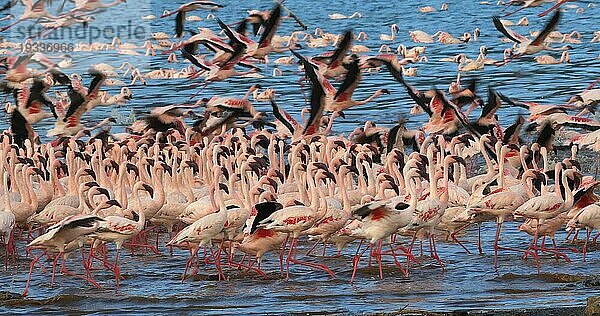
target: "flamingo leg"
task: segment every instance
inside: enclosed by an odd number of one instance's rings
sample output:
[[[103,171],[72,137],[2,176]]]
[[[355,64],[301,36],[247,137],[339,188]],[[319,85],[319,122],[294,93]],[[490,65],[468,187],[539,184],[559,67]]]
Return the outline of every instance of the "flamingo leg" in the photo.
[[[538,13],[538,17],[543,17],[550,13],[551,12],[557,9],[564,4],[568,0],[558,0],[557,3],[547,10],[539,14]]]
[[[0,32],[3,32],[12,27],[24,21],[24,19],[21,19],[17,20],[17,21],[13,23],[8,25],[9,26],[3,27],[1,30],[0,28]]]
[[[283,257],[286,249],[287,241],[288,243],[289,234],[287,234],[285,239],[283,243],[282,242],[282,247],[280,253],[279,259],[280,263],[280,273],[282,277],[283,275]]]
[[[571,243],[575,243],[575,241],[579,240],[577,239],[579,231],[579,229],[576,229],[575,232],[575,234],[571,241]]]
[[[28,275],[26,283],[26,286],[23,292],[22,291],[22,296],[27,296],[33,270],[33,269],[35,265],[41,258],[44,254],[44,252],[37,257],[34,256],[34,259],[31,261]]]
[[[468,254],[472,254],[464,245],[462,242],[457,239],[455,235],[459,232],[463,230],[467,227],[471,225],[471,223],[467,223],[448,235],[448,237],[453,241],[460,245]]]
[[[222,271],[221,264],[221,255],[223,243],[223,241],[222,241],[217,250],[215,261],[215,264],[217,269],[218,275],[218,279],[219,281],[223,280],[227,280],[225,276]]]
[[[378,265],[380,279],[382,280],[383,278],[382,268],[381,255],[382,240],[378,241],[374,251],[371,251],[371,255],[375,257],[377,261]]]
[[[412,257],[412,250],[414,243],[416,239],[416,231],[415,234],[414,234],[409,247],[408,249],[408,253],[410,253]],[[407,270],[411,269],[410,268],[410,260],[407,256]]]
[[[574,230],[570,230],[565,238],[566,241],[568,241],[570,236],[572,235],[573,231]]]
[[[520,8],[512,12],[505,14],[504,17],[507,17],[516,13],[528,7],[526,6],[521,6]]]
[[[187,273],[192,263],[194,258],[196,257],[199,250],[199,247],[194,247],[194,248],[191,252],[190,256],[187,261],[186,264],[186,265],[182,278],[181,282],[183,283],[187,275]]]
[[[116,250],[114,266],[113,266],[116,282],[116,289],[117,291],[119,287],[120,275],[120,269],[118,265],[118,260],[120,251],[120,247],[117,247]]]
[[[440,265],[443,271],[444,269],[445,271],[445,265],[439,256],[437,252],[437,249],[435,241],[435,236],[432,234],[430,234],[431,243],[433,248],[433,257]]]
[[[391,242],[389,245],[393,251],[387,252],[382,253],[385,254],[394,254],[396,250],[398,250],[402,251],[407,258],[407,260],[410,260],[416,262],[414,263],[418,263],[418,261],[412,254],[409,250],[405,248],[401,245],[397,245],[397,247],[393,248],[393,244]]]
[[[307,256],[311,256],[310,255],[312,252],[317,246],[319,242],[317,239],[313,245],[306,253],[305,255]]]
[[[361,243],[357,249],[357,253],[353,259],[353,270],[350,282],[352,284],[354,280],[358,266],[360,258],[362,257],[367,250],[371,248],[372,244],[369,244],[363,251],[359,253],[360,248],[362,245],[362,240]]]
[[[566,262],[571,262],[570,258],[565,254],[560,251],[560,248],[557,248],[556,245],[554,238],[550,239],[552,240],[553,248],[551,249],[545,247],[544,242],[543,240],[542,244],[542,248],[540,250],[543,252],[553,253],[555,256],[557,261],[561,258],[565,259]]]
[[[591,233],[591,230],[588,228],[586,228],[586,239],[583,248],[583,261],[585,262],[587,250],[588,241],[589,241]]]
[[[395,264],[398,266],[405,277],[408,277],[409,273],[409,270],[407,269],[405,270],[402,265],[397,259],[394,249],[394,248],[391,243],[390,246],[390,248],[391,254],[393,258]],[[407,256],[407,261],[409,260]]]
[[[61,251],[58,255],[56,255],[53,261],[52,271],[51,282],[51,287],[53,287],[55,276],[56,267],[58,260],[62,253]]]
[[[296,237],[293,237],[290,243],[290,247],[287,258],[286,259],[286,280],[289,280],[289,269],[291,258],[293,253],[294,245],[296,241]]]
[[[327,273],[334,278],[335,278],[335,274],[326,266],[325,265],[311,262],[303,261],[300,260],[295,258],[295,252],[297,245],[298,238],[294,237],[292,240],[292,246],[290,250],[290,251],[291,256],[288,257],[289,261],[290,262],[296,264],[302,265],[315,269],[321,270]],[[288,273],[289,271],[289,265],[288,267]]]

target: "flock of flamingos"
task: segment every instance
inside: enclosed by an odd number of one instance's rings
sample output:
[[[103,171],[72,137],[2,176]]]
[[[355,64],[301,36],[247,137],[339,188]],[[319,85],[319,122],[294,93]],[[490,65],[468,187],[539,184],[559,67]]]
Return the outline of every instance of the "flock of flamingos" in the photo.
[[[287,20],[306,30],[301,18],[279,3],[270,11],[252,11],[238,23],[228,24],[215,17],[222,33],[206,28],[189,32],[193,10],[212,10],[217,17],[220,4],[210,1],[193,1],[155,18],[175,19],[175,35],[156,34],[142,47],[135,48],[114,40],[112,44],[78,44],[76,50],[114,49],[123,54],[138,54],[137,50],[191,65],[179,71],[156,70],[146,74],[129,64],[122,67],[133,81],[157,78],[187,78],[200,86],[238,76],[254,78],[271,53],[288,51],[292,55],[271,61],[276,64],[298,63],[305,74],[300,78],[308,106],[298,121],[277,104],[276,91],[253,84],[244,97],[213,96],[188,105],[171,105],[155,108],[121,133],[110,133],[111,117],[93,126],[84,126],[81,118],[98,106],[127,103],[133,96],[128,88],[113,96],[102,90],[104,85],[115,85],[122,78],[115,67],[96,63],[87,75],[67,74],[71,61],[41,54],[16,54],[18,43],[1,42],[3,77],[0,85],[11,101],[5,103],[11,127],[0,135],[0,169],[2,173],[3,208],[0,212],[0,232],[6,268],[17,264],[16,257],[30,259],[26,296],[32,273],[49,273],[53,284],[56,273],[77,277],[100,288],[93,275],[99,268],[113,271],[117,288],[122,281],[120,259],[122,250],[160,253],[175,248],[190,250],[181,281],[203,268],[226,281],[228,272],[239,268],[264,277],[263,261],[279,262],[281,275],[290,278],[290,266],[301,265],[337,277],[316,254],[334,255],[327,247],[332,244],[341,261],[344,248],[353,247],[351,280],[361,276],[358,268],[375,261],[381,278],[384,264],[393,265],[407,277],[417,263],[431,259],[423,255],[423,242],[432,260],[444,269],[444,258],[439,256],[435,244],[441,240],[472,251],[460,241],[484,222],[495,222],[494,261],[497,265],[498,252],[517,252],[536,261],[538,272],[543,260],[572,260],[575,253],[585,258],[592,231],[600,227],[600,205],[594,191],[600,182],[582,172],[578,150],[600,151],[600,123],[593,118],[600,92],[592,87],[568,98],[565,105],[549,105],[519,101],[489,88],[482,99],[475,83],[452,82],[448,91],[419,89],[410,84],[411,68],[403,67],[426,60],[424,46],[389,51],[386,43],[375,56],[358,55],[369,48],[353,43],[366,35],[349,30],[343,34],[293,32],[287,36],[275,35],[280,24]],[[506,2],[528,10],[548,2],[555,4],[541,15],[542,31],[525,36],[510,29],[511,21],[496,16],[490,23],[514,46],[506,48],[504,60],[491,60],[484,46],[475,60],[463,54],[448,58],[462,73],[492,65],[522,62],[521,57],[534,54],[540,64],[568,61],[569,44],[555,49],[553,42],[576,43],[582,35],[556,32],[566,0]],[[415,103],[411,113],[426,113],[430,120],[414,131],[401,122],[389,129],[368,121],[346,136],[331,136],[334,119],[344,118],[344,110],[367,103],[388,91],[382,88],[364,101],[352,99],[363,72],[378,71],[392,83],[402,85]],[[24,1],[24,14],[2,30],[35,18],[48,32],[80,23],[93,23],[93,15],[125,1],[106,4],[91,0],[75,1],[75,8],[61,7],[60,16],[48,14],[45,1]],[[431,36],[421,31],[411,32],[412,41],[455,43],[476,41],[479,31],[456,38],[446,32]],[[520,250],[501,234],[504,222],[519,221],[518,230],[531,235],[529,247]],[[517,118],[512,126],[500,126],[496,113],[505,105],[527,108],[531,116]],[[35,130],[36,123],[48,119],[56,121],[46,136],[51,142],[43,142]],[[556,245],[555,232],[567,229],[567,241],[576,242],[581,229],[585,234],[583,244]],[[334,44],[335,50],[311,57],[303,54],[300,46],[325,47]],[[256,111],[249,97],[271,103],[272,111]],[[566,51],[561,60],[537,54],[551,50]],[[399,29],[395,26],[379,40],[390,43]],[[359,13],[348,16],[332,14],[330,19],[361,18]],[[552,154],[558,148],[568,148],[565,159]],[[307,254],[299,253],[300,244],[312,245]],[[10,1],[2,11],[21,4]],[[421,7],[423,14],[437,9]],[[524,136],[526,126],[534,138]],[[486,167],[473,167],[483,160]],[[554,139],[560,133],[563,143]]]

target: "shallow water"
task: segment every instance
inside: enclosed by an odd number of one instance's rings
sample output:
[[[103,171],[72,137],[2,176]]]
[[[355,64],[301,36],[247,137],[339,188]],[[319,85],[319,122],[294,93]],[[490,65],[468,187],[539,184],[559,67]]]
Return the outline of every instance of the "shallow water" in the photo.
[[[110,273],[98,270],[94,275],[104,289],[96,289],[75,278],[58,275],[54,288],[49,286],[50,276],[36,267],[28,298],[0,300],[0,312],[15,314],[43,313],[47,314],[82,313],[115,314],[163,313],[244,314],[271,312],[293,313],[298,312],[339,313],[387,312],[406,310],[444,311],[452,310],[513,309],[584,306],[586,297],[600,294],[600,255],[593,250],[583,263],[580,254],[569,253],[571,264],[544,257],[539,275],[533,260],[523,261],[520,254],[502,251],[498,270],[492,267],[493,253],[491,249],[495,224],[485,223],[482,230],[484,255],[467,254],[458,245],[439,242],[439,252],[447,266],[444,272],[428,257],[419,257],[420,263],[412,266],[410,278],[404,278],[388,258],[384,263],[383,280],[379,280],[376,266],[368,268],[364,257],[354,285],[349,284],[355,244],[345,250],[342,257],[333,259],[311,258],[307,259],[325,263],[337,274],[334,280],[323,273],[293,266],[291,281],[280,278],[277,254],[267,254],[263,267],[269,278],[263,279],[252,273],[226,269],[229,280],[217,282],[214,268],[201,266],[199,277],[179,282],[188,252],[176,250],[172,257],[161,247],[162,255],[132,255],[124,250],[121,262],[124,280],[118,294],[113,289],[114,281]],[[445,89],[456,76],[456,64],[440,62],[440,58],[463,52],[475,59],[480,45],[487,45],[491,58],[502,59],[502,51],[510,45],[499,41],[501,35],[492,27],[491,16],[501,14],[502,7],[463,1],[449,1],[449,11],[420,15],[414,1],[290,1],[285,4],[298,15],[311,30],[318,26],[336,34],[350,27],[368,34],[369,40],[358,44],[369,46],[374,55],[381,42],[378,34],[389,33],[389,24],[398,23],[401,31],[393,45],[426,45],[429,62],[416,64],[419,76],[407,79],[422,90],[435,86]],[[588,1],[577,1],[586,11],[581,15],[568,8],[558,28],[562,32],[581,31],[584,42],[571,51],[571,65],[537,65],[528,57],[504,67],[486,66],[484,70],[465,74],[463,80],[477,76],[482,96],[488,83],[505,94],[525,100],[538,100],[552,104],[565,102],[574,93],[584,89],[600,75],[598,56],[600,43],[588,43],[597,25],[598,8],[587,8]],[[414,128],[425,121],[425,116],[409,116],[410,100],[404,89],[386,73],[366,74],[355,95],[358,100],[383,86],[392,92],[365,106],[348,110],[346,119],[337,119],[334,132],[346,133],[369,119],[388,127],[401,115],[409,118],[409,124]],[[283,77],[270,77],[273,65],[264,69],[265,79],[235,79],[209,85],[198,97],[209,97],[216,94],[243,95],[249,86],[256,82],[276,90],[278,103],[297,118],[305,102],[297,83],[300,76],[297,66],[278,66],[284,73]],[[188,79],[148,80],[148,86],[133,85],[134,98],[129,105],[118,108],[97,108],[86,116],[84,120],[97,121],[116,111],[126,116],[132,107],[140,117],[151,107],[186,102],[195,91]],[[160,15],[163,9],[176,7],[185,1],[175,1],[168,5],[158,1],[130,0],[125,4],[98,15],[95,23],[99,28],[131,19],[148,32],[173,31],[173,19],[139,22],[138,17],[149,14]],[[75,66],[65,72],[83,72],[93,63],[104,62],[118,67],[124,59],[140,66],[143,73],[160,68],[182,68],[185,64],[167,64],[165,54],[153,57],[73,52]],[[408,39],[408,30],[420,29],[431,34],[442,29],[457,37],[464,32],[472,32],[475,27],[481,28],[481,37],[477,42],[459,45],[415,44]],[[30,260],[23,257],[23,243],[18,246],[22,257],[6,271],[0,272],[0,291],[19,293],[23,290]],[[216,14],[227,23],[234,23],[249,9],[271,7],[271,1],[220,1],[227,6]],[[510,247],[525,248],[530,237],[516,231],[516,223],[506,223],[501,242]],[[511,18],[515,22],[526,13],[530,20],[530,27],[514,27],[520,33],[541,28],[547,20],[535,17],[541,9],[529,9]],[[524,109],[504,108],[498,112],[502,123],[509,124],[517,114],[526,114]],[[362,12],[364,18],[348,20],[329,20],[327,14],[337,12],[349,15],[356,11]],[[476,253],[476,228],[470,228],[462,238],[469,249]],[[188,27],[197,25],[217,30],[216,21],[187,22]],[[296,27],[291,20],[285,20],[278,34],[287,34]],[[74,253],[68,264],[70,269],[82,273]],[[49,119],[35,128],[43,135],[52,123]],[[14,31],[3,35],[12,40],[23,39]],[[311,55],[324,50],[305,48],[300,52]],[[563,248],[565,234],[560,231],[556,239]],[[269,110],[268,104],[254,103],[261,110]],[[435,0],[427,3],[439,9],[441,1]],[[270,55],[271,61],[288,53]],[[118,92],[118,87],[108,87],[110,94]],[[123,39],[141,45],[144,40]],[[308,248],[308,242],[301,242],[301,248]],[[195,12],[203,18],[207,12]],[[104,38],[97,41],[111,42]]]

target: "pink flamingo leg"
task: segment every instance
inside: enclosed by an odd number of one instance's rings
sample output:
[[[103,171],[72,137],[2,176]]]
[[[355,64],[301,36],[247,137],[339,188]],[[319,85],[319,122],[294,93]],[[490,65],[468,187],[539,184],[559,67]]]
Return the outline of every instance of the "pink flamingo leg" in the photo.
[[[37,257],[34,256],[34,258],[30,264],[30,267],[26,283],[26,286],[23,292],[22,291],[22,296],[27,296],[33,270],[33,269],[35,265],[41,258],[44,254],[44,252]]]
[[[191,265],[199,250],[199,247],[194,247],[193,251],[191,253],[189,258],[186,263],[186,265],[182,278],[181,282],[183,283],[187,275],[187,273]]]
[[[120,269],[118,265],[118,261],[120,249],[118,248],[117,247],[116,252],[114,266],[113,265],[116,282],[116,289],[117,291],[119,287],[120,275]]]
[[[586,239],[583,248],[583,261],[585,262],[587,250],[588,241],[589,241],[591,233],[591,230],[588,228],[586,228],[587,233],[586,234]]]
[[[302,265],[315,269],[321,270],[327,273],[332,277],[335,278],[335,274],[325,265],[311,262],[303,261],[296,259],[295,254],[295,249],[297,246],[297,238],[294,238],[292,250],[292,255],[290,258],[290,262],[296,264]]]
[[[443,270],[445,270],[445,265],[439,256],[437,252],[436,244],[435,242],[435,238],[433,234],[430,234],[430,250],[432,253],[432,257],[438,262],[442,269]]]
[[[507,17],[512,15],[528,7],[524,6],[523,6],[518,9],[512,12],[505,14],[504,17]]]
[[[539,14],[538,13],[538,17],[543,17],[550,13],[551,12],[557,9],[561,6],[566,2],[569,0],[559,0],[559,1],[549,9]]]
[[[472,224],[470,223],[466,223],[455,231],[449,234],[448,237],[462,247],[468,254],[472,254],[464,245],[462,242],[457,239],[455,235],[466,228]]]
[[[394,248],[390,243],[390,248],[391,254],[393,258],[394,262],[400,269],[404,276],[407,277],[409,276],[409,271],[404,269],[402,265],[397,259],[394,249]],[[409,260],[407,255],[407,261]]]
[[[311,256],[310,255],[312,252],[317,246],[319,242],[317,239],[313,245],[306,253],[305,255],[307,256]]]
[[[1,30],[0,28],[0,32],[3,32],[16,25],[26,20],[22,19],[20,19],[15,22],[7,26],[2,28]]]
[[[280,263],[280,275],[283,276],[283,258],[286,248],[289,236],[290,235],[286,235],[286,237],[283,243],[282,242],[282,247],[280,253],[279,259]]]
[[[362,245],[362,242],[357,249],[357,254],[353,259],[353,270],[351,278],[350,283],[353,283],[356,273],[360,258],[364,255],[365,252],[371,248],[372,244],[369,244],[362,252],[358,253],[359,250]]]
[[[55,256],[54,260],[53,261],[52,271],[51,282],[51,286],[52,288],[54,284],[55,274],[56,266],[59,258],[62,254],[60,251],[59,254]]]

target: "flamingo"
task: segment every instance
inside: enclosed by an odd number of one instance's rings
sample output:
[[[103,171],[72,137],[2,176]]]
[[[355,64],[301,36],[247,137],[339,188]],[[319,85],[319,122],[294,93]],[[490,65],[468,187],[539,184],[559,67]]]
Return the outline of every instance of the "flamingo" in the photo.
[[[307,76],[311,82],[313,93],[315,97],[314,101],[320,102],[311,106],[311,115],[307,123],[306,127],[314,127],[315,123],[321,118],[322,110],[329,111],[342,111],[356,105],[360,105],[365,104],[377,97],[384,94],[389,94],[388,89],[382,89],[378,90],[367,99],[360,101],[352,100],[352,95],[361,79],[360,70],[358,63],[358,59],[354,58],[349,68],[346,78],[337,91],[316,69],[318,67],[303,56],[292,50],[292,52],[302,61]],[[325,99],[324,104],[319,101]]]
[[[321,270],[327,273],[332,277],[336,275],[328,268],[325,265],[302,261],[295,258],[295,253],[299,236],[306,230],[314,225],[316,221],[322,218],[327,209],[324,194],[321,190],[316,189],[316,181],[324,179],[328,177],[335,182],[335,177],[331,172],[322,170],[313,165],[317,169],[314,179],[307,179],[308,184],[312,197],[310,206],[299,205],[286,207],[274,212],[268,217],[260,222],[259,227],[289,234],[292,238],[290,245],[290,249],[286,261],[286,278],[289,279],[289,264],[291,263],[303,265]]]
[[[9,177],[8,173],[2,170],[4,172],[3,179],[3,209],[0,213],[0,236],[3,237],[3,241],[5,246],[5,268],[9,267],[8,266],[8,258],[10,254],[14,256],[15,248],[14,250],[13,229],[15,226],[15,216],[11,209],[11,203],[8,190],[8,181]]]
[[[600,206],[596,202],[590,205],[585,207],[578,212],[572,219],[568,221],[567,226],[567,231],[570,232],[575,229],[585,228],[587,232],[586,239],[584,244],[582,254],[584,262],[586,257],[587,251],[587,247],[591,232],[595,229],[598,230],[600,229]]]
[[[539,227],[543,224],[546,219],[552,218],[566,211],[572,207],[574,201],[572,192],[567,183],[567,177],[573,177],[575,171],[571,169],[563,171],[561,163],[557,163],[555,167],[555,178],[557,182],[554,194],[547,193],[543,192],[540,196],[532,198],[527,201],[513,212],[513,216],[531,218],[537,220],[536,231],[532,243],[529,248],[528,252],[532,250],[538,250],[537,243],[539,235]],[[539,268],[539,258],[536,253],[531,253],[535,258]],[[563,186],[565,192],[563,197],[560,186]],[[562,176],[559,175],[562,170]]]
[[[510,52],[510,57],[508,61],[526,55],[531,55],[546,50],[562,51],[570,49],[571,47],[567,45],[560,48],[552,48],[544,41],[556,27],[560,19],[560,11],[557,11],[552,17],[544,28],[540,33],[533,41],[511,30],[503,25],[498,17],[493,18],[494,25],[499,32],[512,41],[519,45],[515,52]]]
[[[399,32],[399,28],[398,27],[395,23],[391,25],[391,35],[384,34],[380,34],[380,40],[385,41],[394,41],[397,33]]]
[[[539,64],[553,64],[570,63],[569,51],[564,51],[561,55],[560,59],[557,59],[549,55],[536,56],[534,59]]]
[[[417,189],[415,179],[420,176],[419,171],[411,168],[405,175],[405,179],[410,197],[409,203],[395,199],[371,202],[352,211],[353,216],[361,221],[361,225],[351,234],[361,236],[369,241],[369,247],[353,259],[353,272],[350,282],[353,283],[360,258],[365,251],[377,244],[377,251],[381,254],[381,243],[383,239],[389,237],[399,229],[409,225],[413,220],[413,214],[416,210],[417,201],[420,197],[420,193]],[[398,264],[394,254],[394,259],[396,263],[402,270],[405,275],[409,274]],[[381,269],[380,271],[380,278],[382,278]],[[393,246],[390,246],[393,254]],[[381,258],[378,258],[379,263]]]
[[[166,246],[187,244],[191,253],[190,258],[187,260],[185,269],[182,278],[182,284],[186,277],[188,269],[190,268],[197,253],[200,247],[212,246],[212,240],[223,231],[224,226],[227,219],[227,209],[223,200],[221,190],[220,179],[224,173],[221,167],[214,168],[210,196],[213,213],[203,216],[182,230],[166,244]],[[218,272],[219,279],[226,277],[222,274],[220,264],[220,254],[221,248],[219,247],[215,261]]]
[[[283,208],[282,204],[275,202],[270,201],[266,202],[258,203],[253,206],[253,211],[257,211],[253,218],[249,233],[236,247],[246,253],[255,256],[258,264],[257,270],[261,272],[260,267],[262,259],[265,253],[276,250],[281,248],[283,243],[286,238],[286,234],[269,229],[258,227],[259,223],[273,214],[274,212]]]
[[[42,18],[46,18],[54,20],[58,18],[48,13],[45,7],[46,3],[46,0],[37,0],[34,4],[33,0],[27,0],[23,1],[25,5],[25,9],[23,13],[18,20],[0,29],[0,33],[1,32],[5,31],[14,26],[24,21],[31,19],[35,19],[37,20]]]
[[[135,211],[138,217],[137,221],[131,220],[124,217],[111,215],[103,218],[96,230],[92,233],[92,237],[100,241],[107,242],[115,242],[116,248],[115,260],[113,267],[113,271],[115,275],[116,285],[117,289],[119,287],[120,277],[120,269],[118,263],[120,250],[124,242],[132,238],[141,231],[142,231],[145,225],[145,216],[143,211]],[[152,196],[154,191],[152,187],[138,180],[134,185],[132,189],[132,193],[135,200],[141,205],[139,192],[143,190],[147,191]],[[117,207],[121,207],[121,204],[115,200],[109,200],[109,204]],[[92,246],[90,250],[90,256],[94,250],[94,246]]]
[[[67,253],[67,249],[71,250],[69,244],[93,233],[99,228],[100,224],[103,220],[95,215],[82,214],[68,217],[56,224],[48,228],[45,233],[36,238],[27,245],[28,248],[55,248],[59,253],[54,262],[53,269],[56,265],[57,259],[61,256]],[[33,266],[39,258],[33,260],[30,266],[30,271],[26,286],[22,294],[24,296],[28,294],[29,283]]]
[[[352,15],[348,16],[344,15],[345,14],[336,13],[330,14],[328,15],[329,19],[335,20],[342,19],[349,19],[358,18],[362,18],[362,14],[358,12],[354,12]]]

